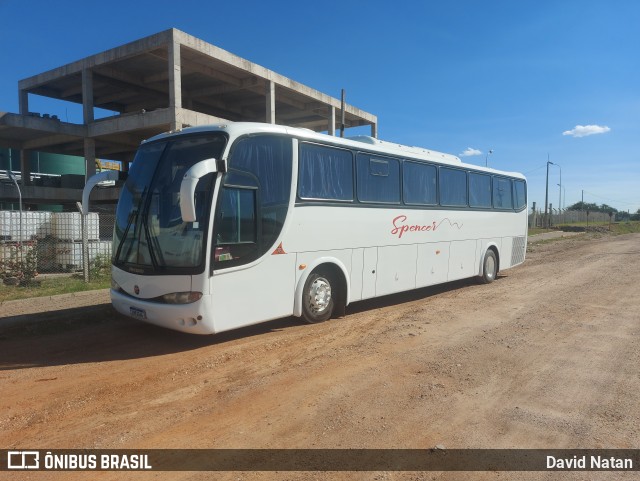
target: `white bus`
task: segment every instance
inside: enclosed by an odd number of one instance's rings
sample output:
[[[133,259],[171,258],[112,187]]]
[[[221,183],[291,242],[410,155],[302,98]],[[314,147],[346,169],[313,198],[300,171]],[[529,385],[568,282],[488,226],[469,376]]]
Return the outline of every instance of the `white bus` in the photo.
[[[475,276],[489,284],[499,272],[524,262],[527,238],[526,180],[523,175],[465,164],[452,155],[380,141],[370,137],[343,139],[302,129],[258,123],[231,123],[222,126],[198,127],[154,137],[141,145],[129,172],[117,208],[112,263],[112,302],[119,313],[161,326],[190,333],[210,334],[292,315],[313,323],[325,321],[355,301]]]

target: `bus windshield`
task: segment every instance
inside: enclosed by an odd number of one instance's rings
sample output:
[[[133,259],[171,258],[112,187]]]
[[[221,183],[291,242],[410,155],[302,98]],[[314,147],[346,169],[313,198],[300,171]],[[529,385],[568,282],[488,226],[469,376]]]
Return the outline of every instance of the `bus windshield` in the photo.
[[[196,194],[196,222],[183,222],[180,213],[180,185],[186,171],[198,162],[210,158],[220,158],[227,141],[226,135],[218,132],[204,135],[185,136],[178,139],[153,142],[141,146],[131,166],[127,181],[122,190],[116,213],[113,262],[116,266],[136,272],[170,273],[171,271],[200,270],[204,268],[204,256],[214,177],[213,174],[206,175],[197,183]]]

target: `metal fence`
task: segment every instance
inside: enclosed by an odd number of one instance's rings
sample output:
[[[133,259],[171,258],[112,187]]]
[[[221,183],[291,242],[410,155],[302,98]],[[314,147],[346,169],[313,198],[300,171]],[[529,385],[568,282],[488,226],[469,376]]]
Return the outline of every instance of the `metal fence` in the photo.
[[[89,213],[86,217],[86,240],[88,263],[86,267],[83,246],[83,220],[80,212],[12,211],[0,211],[0,277],[4,279],[16,274],[21,269],[33,269],[38,273],[58,273],[83,272],[95,265],[103,265],[110,262],[114,220],[115,216],[111,208],[111,211]]]
[[[561,210],[553,209],[551,214],[547,214],[549,219],[546,223],[544,211],[536,210],[529,214],[529,227],[540,227],[555,226],[568,224],[597,223],[608,223],[612,218],[608,213],[598,212],[593,212],[569,210]]]

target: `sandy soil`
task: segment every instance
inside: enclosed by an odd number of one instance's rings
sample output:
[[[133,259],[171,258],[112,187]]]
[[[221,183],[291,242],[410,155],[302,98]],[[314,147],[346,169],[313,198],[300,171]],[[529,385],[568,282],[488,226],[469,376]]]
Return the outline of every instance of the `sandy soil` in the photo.
[[[309,326],[295,319],[284,319],[215,336],[195,337],[117,317],[101,293],[95,293],[95,305],[58,305],[43,323],[4,330],[0,337],[0,448],[429,448],[439,445],[450,448],[637,448],[640,444],[640,342],[640,235],[595,238],[587,236],[532,246],[525,264],[501,274],[492,285],[479,285],[469,280],[351,305],[344,318]],[[6,479],[287,479],[304,480],[327,479],[636,479],[637,473],[417,473],[395,472],[331,473],[298,472],[282,473],[50,473],[4,473]],[[37,321],[32,303],[24,302],[24,314]],[[18,303],[13,303],[13,315],[20,314]]]

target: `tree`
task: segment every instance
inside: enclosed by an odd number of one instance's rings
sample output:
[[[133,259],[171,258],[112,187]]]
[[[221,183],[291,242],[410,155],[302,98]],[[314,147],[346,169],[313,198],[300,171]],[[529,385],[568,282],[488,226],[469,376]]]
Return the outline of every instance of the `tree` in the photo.
[[[581,201],[574,204],[568,207],[567,210],[580,211],[600,212],[607,213],[614,213],[614,214],[618,212],[618,210],[606,204],[598,205],[594,203],[585,203]]]

